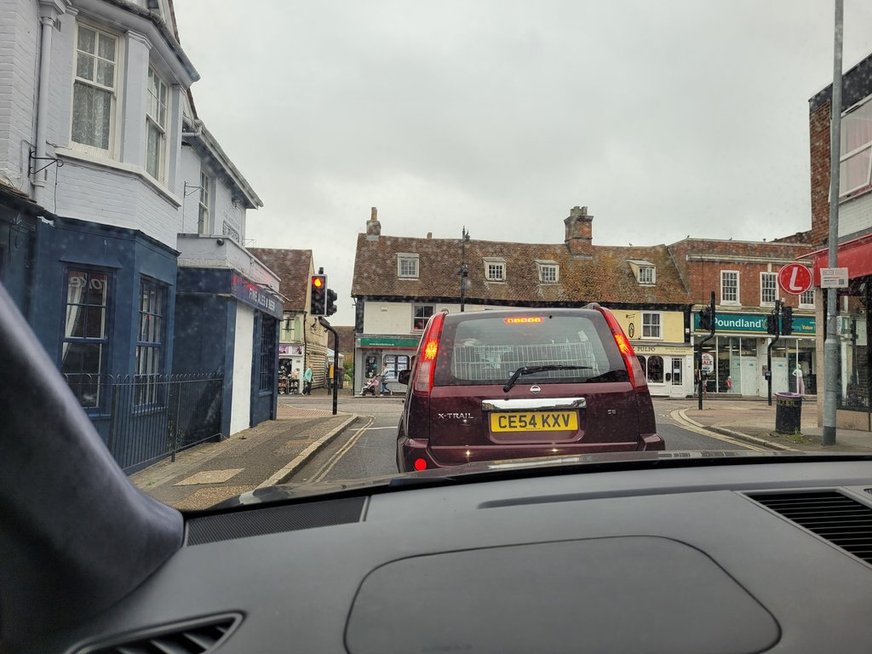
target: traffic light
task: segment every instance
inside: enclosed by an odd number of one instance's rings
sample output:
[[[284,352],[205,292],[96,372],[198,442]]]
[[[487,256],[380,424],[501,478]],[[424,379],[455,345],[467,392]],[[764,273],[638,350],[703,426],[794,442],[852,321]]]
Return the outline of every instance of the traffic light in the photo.
[[[778,335],[778,331],[777,316],[774,314],[769,314],[766,316],[767,320],[767,333],[774,335]]]
[[[325,315],[330,316],[334,314],[337,310],[335,303],[338,296],[336,292],[331,289],[326,289],[326,310]]]
[[[318,274],[311,276],[310,286],[311,314],[315,316],[325,316],[326,304],[327,280],[326,275]]]
[[[712,315],[710,307],[703,307],[699,312],[700,329],[702,330],[711,331],[712,327]]]
[[[786,335],[791,335],[793,330],[793,308],[788,306],[783,306],[782,309],[781,334]]]

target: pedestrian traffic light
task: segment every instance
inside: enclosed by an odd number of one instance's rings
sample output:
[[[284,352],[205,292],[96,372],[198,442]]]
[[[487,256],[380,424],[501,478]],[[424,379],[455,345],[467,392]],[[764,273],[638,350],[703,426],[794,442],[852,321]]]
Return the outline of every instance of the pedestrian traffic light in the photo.
[[[781,334],[786,335],[791,335],[793,330],[793,308],[788,306],[782,306]]]
[[[767,320],[767,333],[774,335],[778,335],[778,331],[777,316],[774,314],[769,314],[766,316]]]
[[[310,289],[310,294],[311,306],[310,311],[313,316],[324,316],[326,309],[326,302],[327,280],[326,275],[319,274],[311,276]]]
[[[335,302],[338,296],[336,292],[331,289],[326,289],[326,308],[325,315],[330,316],[337,312],[337,308]]]
[[[700,330],[711,331],[712,327],[712,315],[710,307],[703,307],[699,312]]]

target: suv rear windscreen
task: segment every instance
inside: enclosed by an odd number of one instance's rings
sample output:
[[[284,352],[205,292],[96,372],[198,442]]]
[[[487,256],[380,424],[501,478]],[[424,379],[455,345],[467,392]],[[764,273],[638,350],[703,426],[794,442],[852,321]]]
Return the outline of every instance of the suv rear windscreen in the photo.
[[[524,382],[549,383],[572,383],[602,381],[628,381],[628,376],[621,357],[605,321],[599,313],[588,311],[575,314],[536,313],[511,315],[447,316],[444,324],[434,380],[436,386],[504,384],[517,368],[553,365],[577,366],[582,368],[539,372],[523,376]]]

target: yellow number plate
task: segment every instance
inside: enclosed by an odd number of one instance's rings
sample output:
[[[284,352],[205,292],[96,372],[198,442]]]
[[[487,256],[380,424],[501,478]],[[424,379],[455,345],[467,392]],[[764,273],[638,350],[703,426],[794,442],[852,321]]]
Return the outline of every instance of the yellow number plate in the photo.
[[[578,431],[578,417],[576,411],[538,411],[536,412],[494,412],[490,414],[490,427],[492,432],[555,431]]]

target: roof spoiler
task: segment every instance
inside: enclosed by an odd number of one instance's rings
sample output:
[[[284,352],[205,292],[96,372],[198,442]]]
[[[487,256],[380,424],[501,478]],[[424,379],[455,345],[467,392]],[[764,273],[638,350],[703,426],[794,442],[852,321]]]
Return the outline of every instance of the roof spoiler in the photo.
[[[0,283],[0,457],[0,650],[17,651],[54,630],[73,625],[112,606],[146,579],[183,544],[183,520],[180,513],[139,492],[120,469],[56,367],[6,291]]]

